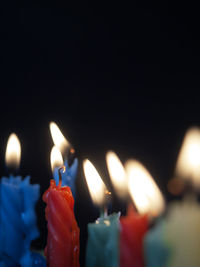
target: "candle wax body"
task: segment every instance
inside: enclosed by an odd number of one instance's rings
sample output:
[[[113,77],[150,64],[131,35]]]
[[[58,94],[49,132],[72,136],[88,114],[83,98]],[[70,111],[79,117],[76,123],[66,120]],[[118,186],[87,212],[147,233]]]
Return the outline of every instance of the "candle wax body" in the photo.
[[[171,252],[167,266],[170,267],[195,267],[200,266],[200,207],[199,203],[195,200],[191,201],[187,199],[182,202],[175,202],[170,205],[168,209],[168,213],[165,219],[166,223],[166,228],[164,236],[166,244],[170,245]]]
[[[94,223],[88,224],[88,239],[86,255],[86,267],[119,267],[119,219],[120,213],[116,214],[113,214],[109,216],[105,217],[101,217]]]
[[[145,265],[147,267],[167,267],[167,262],[170,255],[170,251],[164,239],[164,234],[166,231],[166,226],[164,221],[162,220],[163,221],[158,221],[154,228],[151,229],[146,235],[144,239],[144,245]]]
[[[133,209],[129,208],[129,210],[127,216],[123,217],[121,217],[120,222],[121,226],[120,241],[120,266],[123,267],[144,267],[143,243],[143,238],[146,233],[148,228],[148,219],[146,215],[140,215],[136,213]]]
[[[0,266],[16,266],[20,265],[26,267],[32,266],[32,259],[30,249],[30,245],[31,241],[39,236],[39,233],[36,225],[35,204],[39,197],[39,190],[40,188],[38,184],[32,185],[30,183],[30,177],[26,177],[23,181],[20,176],[15,177],[11,175],[9,178],[3,177],[0,183]]]
[[[76,222],[73,210],[74,204],[74,200],[70,188],[66,186],[62,188],[60,183],[57,187],[54,180],[51,180],[49,189],[44,193],[43,198],[44,201],[47,205],[45,212],[48,223],[48,231],[47,244],[45,252],[47,259],[47,266],[52,267],[79,267],[79,229]]]
[[[69,161],[65,160],[64,164],[66,168],[66,171],[63,173],[61,173],[62,177],[62,186],[68,186],[72,189],[71,190],[74,198],[75,196],[75,183],[77,175],[78,167],[78,160],[79,159],[75,158],[72,165],[69,168],[68,162]],[[55,168],[54,171],[54,175],[53,175],[57,186],[59,183],[59,174],[58,169],[60,168]]]

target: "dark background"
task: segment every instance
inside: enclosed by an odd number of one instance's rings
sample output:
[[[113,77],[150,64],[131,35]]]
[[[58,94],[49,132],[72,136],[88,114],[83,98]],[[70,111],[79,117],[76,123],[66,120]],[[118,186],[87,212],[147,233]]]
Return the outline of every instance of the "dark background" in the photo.
[[[191,2],[186,4],[173,1],[164,1],[160,3],[149,1],[122,2],[96,3],[95,7],[89,3],[79,4],[75,7],[44,7],[40,4],[29,1],[27,7],[20,8],[10,1],[7,7],[0,8],[0,168],[1,175],[6,175],[4,156],[8,136],[12,132],[16,132],[20,139],[22,147],[22,158],[20,174],[31,174],[32,182],[41,184],[41,194],[48,188],[51,175],[49,158],[52,142],[49,131],[49,122],[53,120],[59,125],[63,133],[75,147],[80,162],[77,186],[76,214],[81,231],[81,262],[83,266],[88,222],[94,221],[98,214],[91,202],[82,171],[82,160],[87,157],[95,164],[105,182],[109,183],[105,162],[105,154],[108,149],[113,149],[123,161],[131,157],[139,159],[150,170],[168,201],[172,198],[167,191],[167,182],[172,176],[176,158],[185,130],[192,125],[200,125],[199,68],[200,59],[199,18],[198,8]],[[41,200],[37,207],[38,221],[42,237],[33,244],[37,249],[44,248],[46,240],[46,226],[44,216],[44,205]],[[117,210],[123,205],[114,197],[113,210]]]

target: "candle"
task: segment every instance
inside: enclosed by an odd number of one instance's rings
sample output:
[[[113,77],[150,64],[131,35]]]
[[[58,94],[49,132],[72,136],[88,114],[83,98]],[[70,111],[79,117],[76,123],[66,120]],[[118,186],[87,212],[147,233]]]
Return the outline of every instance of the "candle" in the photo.
[[[62,186],[62,176],[60,175],[59,185],[56,185],[55,180],[51,179],[49,189],[43,194],[43,199],[47,206],[45,211],[48,229],[47,245],[45,251],[47,259],[47,266],[52,267],[64,267],[68,266],[73,267],[79,267],[79,228],[77,224],[73,210],[74,206],[74,200],[71,191],[70,187],[66,186]],[[58,160],[56,164],[62,166],[63,163],[61,155],[55,160]],[[54,156],[55,148],[53,153],[53,150],[51,154],[51,159],[54,160],[57,153],[61,153],[57,150]],[[55,163],[51,162],[52,166],[55,166]],[[59,171],[64,167],[60,167],[58,171]]]
[[[39,197],[39,192],[40,188],[38,184],[32,185],[30,183],[30,178],[28,175],[23,181],[21,176],[16,176],[10,175],[10,177],[2,177],[0,184],[0,266],[16,266],[20,265],[25,267],[34,266],[35,262],[35,257],[39,258],[40,264],[36,266],[43,266],[45,263],[43,258],[41,258],[36,254],[31,253],[30,248],[31,241],[38,237],[39,233],[36,224],[35,205]],[[16,170],[20,164],[21,148],[19,140],[15,134],[11,134],[8,141],[6,152],[6,163],[9,169]]]
[[[154,267],[161,266],[176,267],[190,266],[194,267],[200,265],[199,244],[200,228],[199,230],[200,220],[200,206],[196,200],[195,191],[200,190],[200,129],[195,127],[188,130],[185,136],[178,158],[175,170],[175,178],[171,179],[170,184],[170,188],[174,193],[179,192],[179,193],[185,191],[185,195],[183,201],[176,201],[169,205],[166,217],[159,222],[158,223],[155,228],[148,233],[145,244],[147,253],[147,267]],[[162,258],[157,256],[158,249],[160,252],[160,256],[162,253]]]
[[[62,175],[62,183],[63,187],[65,185],[70,187],[73,195],[75,198],[75,183],[77,175],[78,165],[78,160],[75,156],[75,151],[72,146],[66,138],[65,138],[60,130],[57,125],[53,122],[51,122],[50,125],[50,130],[53,141],[55,145],[61,152],[64,158],[64,164],[66,168],[66,170]],[[54,168],[54,172],[53,175],[56,182],[56,185],[58,185],[59,181],[58,168]]]
[[[131,245],[137,247],[137,251],[135,248],[135,266],[144,266],[145,262],[144,255],[144,249],[143,245],[146,232],[151,219],[152,218],[161,214],[164,210],[165,206],[165,202],[163,197],[158,187],[154,181],[151,175],[143,165],[139,162],[135,160],[129,160],[125,165],[126,170],[128,178],[128,186],[130,194],[140,215],[138,215],[138,222],[136,221],[137,217],[134,218],[134,214],[132,214],[132,226],[134,222],[138,225],[134,227],[133,244]],[[127,233],[127,238],[129,238],[128,235]],[[159,253],[157,256],[159,257]],[[134,258],[131,259],[134,260]]]
[[[88,224],[88,238],[86,254],[86,267],[115,267],[119,266],[119,218],[120,214],[112,214],[108,216],[106,213],[102,212],[101,216],[97,219],[95,223]],[[92,164],[88,159],[83,162],[83,166],[88,187],[93,201],[96,205],[101,206],[105,205],[106,191],[107,191],[106,187],[98,173]]]
[[[151,229],[148,232],[144,238],[144,245],[145,265],[147,267],[158,267],[162,266],[163,267],[167,267],[168,265],[168,259],[170,255],[171,250],[165,239],[166,227],[166,223],[164,219],[159,220],[161,221],[157,221],[156,226]]]
[[[200,244],[200,206],[196,199],[196,193],[194,193],[200,189],[200,129],[196,127],[189,129],[186,133],[178,158],[175,170],[175,175],[185,183],[185,193],[183,201],[174,202],[170,205],[168,213],[166,217],[166,229],[164,234],[166,243],[169,244],[172,252],[167,262],[167,266],[172,267],[200,266],[200,256],[199,252]]]

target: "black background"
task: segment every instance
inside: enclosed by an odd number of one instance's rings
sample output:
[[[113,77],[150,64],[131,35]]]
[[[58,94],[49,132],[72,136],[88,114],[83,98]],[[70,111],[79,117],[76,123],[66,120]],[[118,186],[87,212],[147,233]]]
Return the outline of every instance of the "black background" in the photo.
[[[52,142],[49,131],[49,122],[53,120],[58,124],[64,134],[75,147],[80,163],[77,184],[76,216],[81,230],[81,262],[83,267],[86,239],[87,223],[94,221],[98,214],[91,202],[82,171],[82,160],[87,157],[95,164],[105,182],[109,185],[109,181],[105,163],[105,154],[108,149],[113,149],[119,155],[123,162],[130,157],[139,159],[150,171],[168,200],[172,199],[166,188],[167,182],[173,174],[176,157],[185,131],[188,127],[200,124],[199,71],[200,51],[198,8],[191,2],[186,4],[172,1],[151,2],[153,1],[115,2],[90,4],[85,2],[72,7],[45,7],[40,3],[28,1],[26,7],[20,7],[10,1],[7,6],[0,9],[0,168],[1,175],[6,175],[4,156],[8,136],[12,132],[16,132],[20,139],[22,147],[21,175],[32,175],[32,182],[41,184],[41,194],[48,188],[51,175],[49,158]],[[33,244],[37,249],[44,248],[46,240],[46,226],[44,216],[44,205],[41,199],[37,207],[38,221],[42,237]],[[121,204],[114,196],[113,209],[118,210]]]

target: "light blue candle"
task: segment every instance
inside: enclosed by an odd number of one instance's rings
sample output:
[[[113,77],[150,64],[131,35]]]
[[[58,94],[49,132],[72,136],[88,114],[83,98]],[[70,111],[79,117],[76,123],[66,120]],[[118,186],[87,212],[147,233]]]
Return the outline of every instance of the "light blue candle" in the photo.
[[[108,216],[106,210],[107,201],[106,199],[110,194],[97,171],[91,162],[87,159],[83,161],[83,166],[87,183],[93,201],[96,205],[100,206],[102,210],[105,210],[101,215],[99,219],[97,219],[95,223],[88,224],[88,238],[86,256],[86,267],[118,267],[119,265],[119,221],[120,213],[115,214],[115,213]]]
[[[111,216],[103,217],[103,216],[96,220],[96,222],[88,224],[88,238],[86,256],[86,267],[119,267],[119,221],[120,213],[109,215]]]
[[[150,230],[149,230],[144,239],[144,245],[145,265],[147,267],[167,267],[168,265],[168,259],[170,254],[170,250],[165,241],[164,237],[166,230],[165,231],[166,225],[166,224],[163,220],[158,222],[155,226],[155,227]]]

